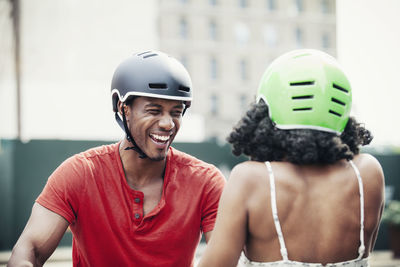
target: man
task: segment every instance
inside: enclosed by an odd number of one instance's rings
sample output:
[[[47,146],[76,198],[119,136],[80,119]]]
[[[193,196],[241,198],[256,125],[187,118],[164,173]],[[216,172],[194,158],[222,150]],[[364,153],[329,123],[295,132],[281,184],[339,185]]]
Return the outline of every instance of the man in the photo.
[[[112,100],[116,119],[126,133],[126,138],[116,144],[94,148],[67,159],[50,177],[43,191],[34,204],[31,216],[22,234],[14,248],[8,266],[19,266],[24,263],[28,266],[41,266],[53,252],[69,225],[73,235],[73,266],[193,266],[194,253],[203,231],[207,242],[213,229],[219,199],[225,180],[220,172],[213,166],[172,148],[170,146],[179,129],[182,117],[192,100],[192,87],[190,77],[183,65],[173,58],[160,52],[149,51],[135,55],[122,62],[115,71],[112,83]]]

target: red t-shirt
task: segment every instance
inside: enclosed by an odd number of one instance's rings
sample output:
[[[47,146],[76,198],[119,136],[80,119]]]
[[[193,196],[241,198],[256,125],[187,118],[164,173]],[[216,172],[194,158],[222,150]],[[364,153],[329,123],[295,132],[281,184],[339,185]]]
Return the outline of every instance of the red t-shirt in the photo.
[[[41,205],[64,217],[70,224],[70,228],[73,234],[73,266],[143,266],[193,266],[194,254],[202,233],[213,229],[219,201],[225,181],[220,171],[213,166],[172,148],[168,152],[162,196],[159,204],[143,218],[143,193],[130,188],[126,181],[119,153],[119,143],[92,149],[69,158],[54,171],[42,192],[36,201]]]

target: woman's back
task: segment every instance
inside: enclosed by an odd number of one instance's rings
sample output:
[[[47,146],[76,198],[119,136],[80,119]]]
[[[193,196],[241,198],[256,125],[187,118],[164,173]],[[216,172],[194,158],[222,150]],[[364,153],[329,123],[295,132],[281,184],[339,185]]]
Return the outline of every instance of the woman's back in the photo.
[[[360,245],[360,202],[359,185],[355,171],[349,162],[343,160],[331,165],[300,166],[286,162],[275,162],[271,163],[273,173],[275,177],[275,183],[277,211],[284,241],[287,248],[289,260],[313,263],[330,263],[350,260],[358,258],[358,249]],[[270,178],[265,164],[258,162],[246,162],[241,167],[248,175],[246,188],[252,192],[242,192],[249,195],[246,203],[248,211],[248,233],[245,245],[245,252],[249,259],[258,262],[266,262],[282,260],[279,241],[272,214]],[[383,193],[383,176],[378,162],[371,156],[363,154],[355,157],[353,161],[360,172],[364,189],[364,199],[365,227],[364,231],[365,245],[365,257],[371,249],[373,237],[376,233],[379,223]]]
[[[371,142],[372,134],[350,114],[352,101],[352,92],[349,80],[336,60],[324,52],[308,49],[301,49],[286,53],[273,61],[264,73],[258,87],[256,99],[226,139],[232,146],[233,155],[247,155],[251,160],[238,165],[233,169],[220,201],[217,219],[209,244],[200,263],[201,267],[220,266],[236,266],[239,258],[241,266],[311,266],[323,265],[356,267],[368,266],[368,256],[375,242],[384,202],[384,179],[381,167],[375,158],[366,154],[359,154],[360,147]]]

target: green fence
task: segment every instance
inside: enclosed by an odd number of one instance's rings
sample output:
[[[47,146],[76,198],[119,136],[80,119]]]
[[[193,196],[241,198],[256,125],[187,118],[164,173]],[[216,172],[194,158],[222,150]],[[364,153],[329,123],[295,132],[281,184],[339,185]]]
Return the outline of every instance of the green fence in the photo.
[[[0,250],[10,250],[15,243],[23,229],[30,214],[32,206],[36,198],[40,193],[48,177],[60,163],[73,154],[83,151],[89,148],[109,143],[111,142],[91,141],[38,140],[35,140],[25,143],[15,140],[6,140],[2,139],[0,145]],[[214,142],[205,142],[203,143],[175,143],[174,147],[215,165],[222,169],[229,170],[235,165],[246,159],[243,157],[239,158],[235,157],[231,154],[229,145],[220,145]],[[382,164],[386,178],[386,184],[390,186],[394,189],[394,198],[400,199],[400,155],[375,155]],[[383,226],[380,231],[375,249],[387,249],[388,244],[386,233],[386,228]],[[66,233],[60,245],[71,245],[71,233]]]

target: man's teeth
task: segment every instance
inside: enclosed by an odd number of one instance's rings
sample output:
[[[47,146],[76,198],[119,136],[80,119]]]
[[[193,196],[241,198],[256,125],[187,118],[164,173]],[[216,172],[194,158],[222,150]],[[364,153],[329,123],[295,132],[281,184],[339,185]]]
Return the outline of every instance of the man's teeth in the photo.
[[[160,141],[165,142],[165,141],[169,140],[170,136],[164,136],[153,134],[151,136],[158,141]]]

